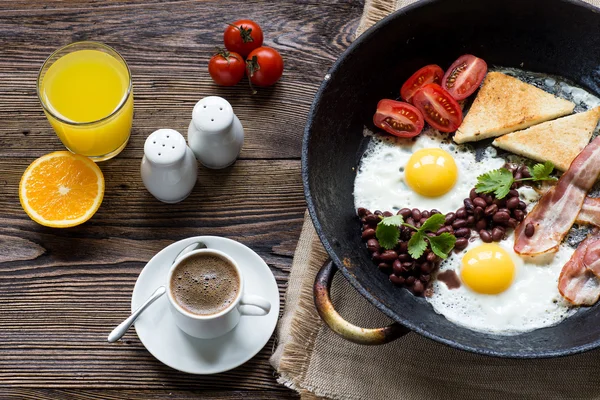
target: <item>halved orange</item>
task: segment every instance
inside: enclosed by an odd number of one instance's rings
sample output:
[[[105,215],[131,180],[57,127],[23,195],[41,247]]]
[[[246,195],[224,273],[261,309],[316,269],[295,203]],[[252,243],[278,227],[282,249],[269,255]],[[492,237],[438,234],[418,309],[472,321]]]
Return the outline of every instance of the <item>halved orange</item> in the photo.
[[[22,207],[31,219],[45,226],[62,228],[76,226],[90,219],[98,209],[102,201],[104,193],[104,177],[99,167],[87,157],[73,154],[67,151],[58,151],[43,156],[34,161],[25,171],[20,181],[19,194]]]

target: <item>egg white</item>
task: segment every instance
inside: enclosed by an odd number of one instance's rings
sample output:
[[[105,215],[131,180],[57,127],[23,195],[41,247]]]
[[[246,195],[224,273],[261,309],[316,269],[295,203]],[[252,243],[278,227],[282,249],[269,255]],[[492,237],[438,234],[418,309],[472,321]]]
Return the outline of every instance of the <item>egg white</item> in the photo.
[[[558,278],[562,268],[575,250],[566,244],[560,246],[558,252],[537,257],[521,257],[513,251],[514,231],[507,239],[498,243],[511,257],[515,265],[515,275],[512,285],[504,292],[494,295],[476,293],[463,284],[458,288],[449,290],[445,283],[437,280],[433,282],[433,295],[426,299],[437,312],[445,316],[449,321],[473,330],[495,334],[512,335],[534,330],[556,324],[571,315],[574,311],[558,292]],[[463,255],[468,251],[484,243],[476,236],[466,249],[457,254],[453,253],[440,265],[440,271],[453,270],[460,276]]]
[[[363,207],[373,211],[377,210],[394,212],[406,207],[424,210],[436,209],[444,213],[452,212],[463,206],[463,202],[477,182],[477,176],[494,169],[504,166],[505,160],[497,156],[494,148],[490,147],[485,151],[481,160],[477,162],[475,152],[467,146],[454,144],[444,135],[434,130],[426,130],[414,139],[402,139],[382,138],[378,136],[373,137],[361,160],[354,186],[355,208]],[[415,192],[406,184],[404,170],[409,159],[414,152],[426,148],[439,148],[448,152],[454,159],[457,166],[458,174],[456,183],[448,193],[437,197],[426,197]]]

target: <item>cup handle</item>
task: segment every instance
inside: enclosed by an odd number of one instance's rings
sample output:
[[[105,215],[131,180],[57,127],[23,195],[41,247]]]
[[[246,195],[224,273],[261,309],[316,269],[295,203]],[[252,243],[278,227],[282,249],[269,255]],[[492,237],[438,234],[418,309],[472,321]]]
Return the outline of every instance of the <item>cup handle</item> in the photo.
[[[270,312],[271,306],[270,302],[262,297],[254,295],[243,295],[240,301],[240,314],[244,315],[253,316],[262,316],[266,315]]]

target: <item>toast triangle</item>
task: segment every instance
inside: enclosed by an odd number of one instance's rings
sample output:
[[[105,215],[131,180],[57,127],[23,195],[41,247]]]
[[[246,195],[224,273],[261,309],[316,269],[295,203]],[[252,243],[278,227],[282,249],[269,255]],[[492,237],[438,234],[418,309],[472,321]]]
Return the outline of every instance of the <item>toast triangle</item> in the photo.
[[[540,162],[551,161],[558,170],[566,171],[573,160],[589,142],[600,118],[600,106],[587,111],[575,114],[539,124],[523,130],[507,134],[494,140],[493,145],[508,151]]]
[[[515,78],[499,72],[488,72],[476,98],[454,137],[455,143],[464,143],[499,136],[522,129],[572,113],[575,106],[572,102],[562,99]]]

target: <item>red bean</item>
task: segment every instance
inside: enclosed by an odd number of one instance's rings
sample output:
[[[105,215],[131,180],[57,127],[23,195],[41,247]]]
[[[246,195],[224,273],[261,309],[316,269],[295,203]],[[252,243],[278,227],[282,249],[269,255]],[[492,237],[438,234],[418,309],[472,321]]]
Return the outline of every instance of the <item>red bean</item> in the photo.
[[[400,242],[398,245],[398,251],[400,254],[407,253],[408,249],[408,243],[406,242]]]
[[[400,261],[399,260],[395,260],[392,265],[393,271],[396,275],[400,275],[402,272],[402,266]]]
[[[519,198],[517,197],[511,197],[511,198],[507,200],[506,205],[508,209],[514,209],[518,207],[519,205]]]
[[[392,250],[386,250],[380,255],[380,259],[384,261],[388,261],[391,262],[398,258],[398,255],[396,251]]]
[[[438,259],[437,255],[434,254],[436,253],[430,252],[427,256],[427,261],[431,263],[435,263]]]
[[[419,280],[416,280],[414,283],[413,288],[412,288],[414,293],[418,295],[422,293],[424,291],[424,287],[423,283]]]
[[[431,277],[429,274],[424,274],[419,277],[419,279],[424,283],[428,283],[430,281]]]
[[[405,222],[408,224],[413,225],[415,225],[415,221],[412,217],[408,217]]]
[[[421,211],[416,208],[412,209],[412,219],[415,221],[419,221],[421,218]]]
[[[519,209],[524,210],[526,210],[527,206],[525,202],[521,201],[519,203]]]
[[[387,263],[383,262],[378,264],[378,268],[383,271],[388,271],[390,267],[391,266]]]
[[[495,214],[494,214],[492,218],[494,222],[499,223],[506,223],[510,218],[510,214],[506,212],[502,211],[499,211]]]
[[[493,204],[496,204],[500,209],[500,207],[504,207],[506,203],[506,200],[504,199],[494,199],[493,202]]]
[[[471,230],[468,228],[461,228],[457,230],[456,230],[454,234],[457,237],[462,237],[469,238],[471,233]]]
[[[519,194],[518,190],[514,189],[511,189],[509,192],[508,196],[511,197],[519,197]]]
[[[523,177],[526,178],[530,178],[531,176],[529,169],[525,166],[524,165],[521,171]]]
[[[445,215],[445,224],[448,225],[452,223],[456,218],[456,214],[452,212],[450,212]]]
[[[433,271],[433,263],[429,262],[424,262],[420,267],[421,272],[427,274]],[[433,254],[435,253],[430,253]]]
[[[404,220],[412,215],[412,211],[411,210],[407,208],[404,208],[400,210],[399,209],[398,214],[403,216]]]
[[[524,211],[518,209],[513,211],[514,218],[518,221],[522,221],[524,219],[525,215]]]
[[[487,205],[486,200],[480,197],[477,197],[472,200],[473,204],[477,207],[485,208]]]
[[[474,187],[473,190],[472,188],[469,194],[469,198],[472,200],[475,199],[478,195],[475,189]]]
[[[406,253],[401,253],[403,254],[399,254],[398,259],[399,260],[402,262],[406,262],[411,260],[411,259],[410,255]]]
[[[519,180],[523,178],[522,173],[519,171],[517,171],[514,175],[514,179],[517,180]]]
[[[363,217],[367,215],[367,212],[368,210],[364,208],[360,207],[359,207],[357,211],[357,213],[359,217]]]
[[[486,243],[491,243],[492,241],[492,237],[491,233],[487,230],[481,230],[479,233],[481,240]]]
[[[525,230],[524,232],[527,237],[532,237],[535,231],[535,226],[531,223],[527,223],[526,227],[525,225]]]
[[[405,282],[405,278],[394,275],[396,274],[391,274],[389,277],[390,281],[394,284],[400,286],[404,284]]]
[[[427,218],[422,216],[421,220],[419,222],[422,226],[427,220]]]
[[[478,221],[475,226],[475,229],[478,231],[487,227],[487,221],[484,219],[482,219]]]
[[[430,212],[430,215],[441,214],[441,212],[440,211],[436,209],[432,209]]]
[[[497,242],[502,240],[505,232],[503,228],[499,227],[495,227],[492,231],[492,239]]]
[[[390,217],[394,215],[390,212],[388,211],[384,211],[386,212],[383,212],[383,216],[386,217]]]
[[[407,286],[411,286],[413,285],[415,281],[415,277],[414,276],[410,276],[408,277],[407,277],[405,282]]]
[[[361,236],[363,240],[367,240],[372,238],[375,237],[376,232],[375,229],[371,228],[367,229],[366,229],[363,231]]]
[[[374,252],[373,254],[372,252],[372,259],[377,262],[381,261],[380,260],[380,256],[382,255],[378,252]]]
[[[467,226],[467,221],[464,219],[456,219],[452,224],[453,229],[459,229]]]
[[[474,212],[473,214],[476,220],[477,220],[481,219],[484,215],[484,208],[477,206],[476,208],[475,206]]]
[[[491,204],[485,208],[484,213],[486,216],[490,216],[494,214],[498,211],[498,206],[495,204]]]
[[[466,209],[463,207],[462,207],[458,209],[456,213],[456,218],[461,219],[466,219],[467,215]]]
[[[455,249],[458,250],[462,250],[466,248],[468,244],[468,239],[464,238],[458,238],[455,243]]]
[[[484,196],[485,198],[486,204],[489,205],[493,203],[494,198],[493,196],[489,194],[485,194]]]
[[[467,225],[470,226],[474,226],[476,221],[476,220],[475,216],[471,215],[467,217]]]
[[[365,217],[365,221],[370,225],[372,226],[376,226],[381,220],[380,216],[375,214],[370,214]]]
[[[377,239],[373,238],[372,238],[367,241],[367,247],[370,252],[372,252],[372,253],[380,250],[380,245]]]
[[[464,202],[465,210],[468,212],[472,211],[474,209],[474,205],[471,199],[469,198],[465,199],[464,198]]]
[[[430,213],[430,212],[426,210],[421,212],[421,219],[425,218],[425,219],[429,218],[431,214]]]

